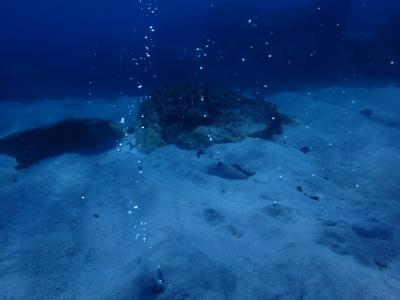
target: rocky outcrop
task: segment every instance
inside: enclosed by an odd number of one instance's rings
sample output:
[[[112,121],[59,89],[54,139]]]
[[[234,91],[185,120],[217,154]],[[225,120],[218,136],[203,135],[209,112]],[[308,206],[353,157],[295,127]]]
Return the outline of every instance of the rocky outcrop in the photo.
[[[237,93],[217,87],[191,84],[178,84],[158,89],[151,97],[143,102],[139,111],[136,133],[137,142],[140,149],[145,152],[150,152],[162,146],[172,144],[184,149],[200,149],[205,148],[215,143],[228,143],[241,141],[246,137],[257,137],[269,140],[274,134],[280,134],[282,130],[282,122],[287,121],[287,117],[279,113],[274,105],[266,101],[247,98]]]
[[[16,169],[22,169],[27,168],[35,164],[44,159],[68,153],[86,153],[84,154],[96,153],[110,149],[117,144],[117,141],[123,137],[123,131],[115,125],[107,121],[98,119],[67,119],[50,125],[26,131],[17,132],[0,139],[0,154],[4,154],[15,157],[17,162]]]

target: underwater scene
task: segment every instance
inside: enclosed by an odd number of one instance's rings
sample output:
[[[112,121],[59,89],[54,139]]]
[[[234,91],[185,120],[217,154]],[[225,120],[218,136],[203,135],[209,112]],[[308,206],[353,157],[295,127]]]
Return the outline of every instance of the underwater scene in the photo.
[[[38,1],[0,1],[0,300],[382,300],[400,300],[400,0],[44,0]]]

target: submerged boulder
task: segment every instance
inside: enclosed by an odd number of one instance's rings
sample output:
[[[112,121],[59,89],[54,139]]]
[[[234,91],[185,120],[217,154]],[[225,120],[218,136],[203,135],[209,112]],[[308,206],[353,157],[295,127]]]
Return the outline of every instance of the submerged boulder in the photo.
[[[267,139],[282,132],[282,122],[288,119],[277,111],[276,107],[271,103],[266,101],[247,98],[237,93],[217,87],[191,84],[178,84],[158,89],[154,94],[143,102],[140,108],[136,133],[139,147],[143,152],[150,152],[162,146],[172,144],[184,149],[200,149],[205,148],[215,143],[225,143],[238,142],[247,137],[256,137]]]
[[[83,153],[88,154],[101,152],[109,149],[116,145],[118,139],[123,138],[123,131],[115,125],[107,121],[98,119],[67,119],[50,125],[26,131],[19,132],[12,134],[0,139],[0,154],[4,154],[15,157],[17,162],[16,169],[22,169],[27,168],[35,164],[44,159],[68,153]]]

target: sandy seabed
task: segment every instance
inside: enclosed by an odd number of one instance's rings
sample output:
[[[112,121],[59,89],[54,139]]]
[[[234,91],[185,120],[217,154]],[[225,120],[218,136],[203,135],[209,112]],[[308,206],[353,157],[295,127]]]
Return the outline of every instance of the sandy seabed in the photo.
[[[167,146],[147,155],[138,152],[134,144],[134,135],[130,135],[112,150],[101,154],[88,156],[69,154],[49,159],[23,171],[14,170],[14,158],[0,155],[0,299],[8,299],[302,299],[400,299],[400,88],[388,86],[377,88],[351,88],[332,87],[299,92],[283,92],[267,97],[283,112],[293,117],[297,123],[284,127],[284,134],[268,141],[250,138],[239,143],[214,145],[198,158],[197,153]],[[123,98],[114,102],[74,99],[40,101],[32,103],[0,102],[0,135],[48,124],[67,117],[99,117],[119,122],[123,117],[128,125],[134,121],[137,99]],[[207,167],[221,161],[227,164],[237,164],[256,173],[247,180],[231,180],[207,174]]]

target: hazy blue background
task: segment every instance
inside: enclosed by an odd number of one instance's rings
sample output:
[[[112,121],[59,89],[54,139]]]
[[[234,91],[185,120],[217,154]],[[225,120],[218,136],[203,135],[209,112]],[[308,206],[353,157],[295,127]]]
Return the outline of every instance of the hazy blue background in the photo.
[[[346,31],[349,35],[366,36],[379,33],[396,16],[400,14],[400,2],[395,0],[339,0],[335,1],[291,0],[252,1],[246,0],[172,0],[144,1],[158,7],[156,14],[150,17],[140,9],[142,4],[133,0],[88,0],[84,1],[72,0],[44,0],[40,1],[18,0],[12,1],[0,1],[0,95],[19,95],[29,97],[41,95],[46,96],[84,95],[90,91],[105,95],[137,93],[137,84],[147,83],[145,87],[173,78],[177,80],[194,76],[199,65],[207,63],[208,58],[196,59],[195,48],[205,46],[208,37],[215,35],[213,39],[215,46],[209,55],[219,56],[219,51],[232,56],[224,62],[231,67],[226,73],[235,73],[233,59],[240,65],[236,57],[246,56],[246,49],[240,47],[249,43],[252,36],[244,36],[246,28],[254,29],[254,40],[268,33],[262,31],[267,27],[251,28],[247,22],[249,18],[262,23],[270,13],[281,12],[288,9],[299,8],[306,4],[313,3],[314,7],[331,3],[345,8],[342,14],[345,18],[340,31]],[[143,56],[145,43],[143,37],[149,33],[149,26],[154,26],[153,42],[149,42],[152,57],[135,69],[130,59]],[[226,68],[223,64],[217,66],[210,58],[208,78],[221,77],[216,71]],[[236,54],[227,41],[218,41],[219,36],[224,37],[224,31],[232,33],[236,40],[231,39],[231,43],[239,44]],[[258,81],[249,75],[256,63],[250,60],[248,68],[241,73],[249,82]],[[144,71],[150,62],[152,71]],[[90,81],[97,87],[87,87]],[[271,71],[280,68],[277,64]],[[298,69],[307,64],[305,61]],[[288,71],[282,70],[283,75]]]

